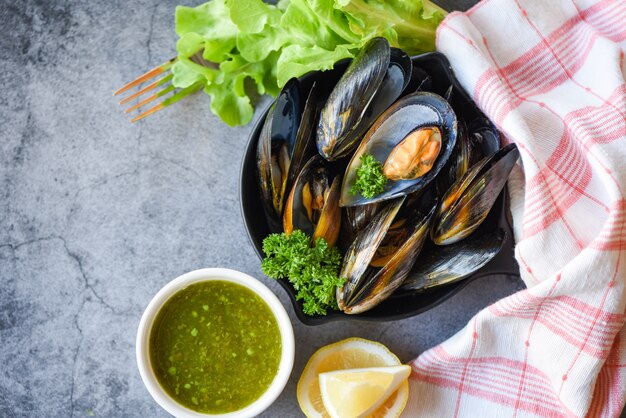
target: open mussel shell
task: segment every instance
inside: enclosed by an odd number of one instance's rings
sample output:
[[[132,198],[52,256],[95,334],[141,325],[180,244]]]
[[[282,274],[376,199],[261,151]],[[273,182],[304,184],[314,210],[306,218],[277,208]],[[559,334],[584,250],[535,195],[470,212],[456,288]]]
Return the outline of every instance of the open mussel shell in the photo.
[[[313,141],[311,132],[314,125],[317,111],[316,94],[315,84],[310,91],[303,110],[297,79],[292,79],[284,87],[268,112],[259,139],[257,149],[257,173],[262,197],[267,211],[277,218],[282,215],[285,200],[297,175],[308,158],[314,151]]]
[[[300,122],[296,135],[296,139],[288,172],[288,175],[284,191],[283,202],[291,190],[295,181],[305,164],[311,156],[315,154],[315,148],[313,131],[318,115],[317,90],[316,83],[313,83],[305,103]]]
[[[452,185],[461,178],[474,165],[480,160],[485,157],[496,153],[500,147],[500,137],[496,127],[487,119],[483,117],[479,117],[472,120],[468,126],[463,120],[459,120],[457,139],[455,148],[450,158],[442,170],[441,174],[437,178],[437,190],[440,196],[443,196]]]
[[[436,201],[424,201],[421,208],[417,209],[402,205],[408,203],[404,197],[390,203],[382,209],[357,237],[348,250],[344,259],[340,276],[348,280],[337,292],[337,299],[340,309],[348,314],[357,314],[371,309],[389,297],[402,283],[410,271],[428,235],[436,207]],[[384,242],[392,234],[399,234],[392,238],[391,242]],[[385,245],[389,248],[380,251]]]
[[[463,240],[454,244],[443,246],[430,245],[423,249],[413,268],[401,286],[398,292],[412,292],[425,290],[437,286],[453,283],[469,276],[481,269],[499,253],[507,237],[503,229],[497,227],[484,231],[480,230]]]
[[[338,204],[341,180],[341,176],[332,178],[324,160],[318,155],[314,155],[305,165],[297,178],[286,202],[283,218],[283,231],[288,235],[294,230],[299,229],[311,236],[314,243],[321,237],[331,246],[334,246],[339,236],[341,221],[341,209]]]
[[[398,98],[405,89],[411,77],[412,65],[410,58],[400,50],[391,47],[385,38],[374,38],[367,43],[354,58],[332,91],[321,112],[317,132],[317,145],[319,153],[328,160],[333,161],[348,155],[355,147],[363,134],[380,114]]]
[[[442,97],[432,93],[424,92],[417,92],[401,99],[381,115],[365,135],[359,147],[348,164],[342,187],[340,202],[340,206],[354,206],[372,203],[395,198],[424,189],[437,175],[450,157],[455,146],[457,134],[457,121],[455,113],[449,105]],[[438,153],[429,170],[419,177],[409,180],[389,180],[381,194],[369,199],[351,192],[356,181],[358,169],[361,165],[361,155],[370,154],[382,164],[386,162],[391,153],[397,150],[397,146],[411,135],[422,129],[438,128],[441,136],[441,144]]]
[[[379,246],[384,238],[386,233],[403,203],[404,197],[393,202],[388,203],[374,218],[354,241],[347,250],[343,261],[340,276],[347,280],[343,287],[337,290],[337,301],[340,309],[345,311],[346,307],[357,288],[365,278],[365,272],[369,268],[369,264]]]
[[[462,178],[452,185],[442,200],[437,212],[432,233],[432,240],[439,245],[447,245],[460,241],[476,230],[487,216],[507,181],[509,175],[519,156],[519,151],[513,143],[504,147],[492,155],[481,160],[469,169]]]

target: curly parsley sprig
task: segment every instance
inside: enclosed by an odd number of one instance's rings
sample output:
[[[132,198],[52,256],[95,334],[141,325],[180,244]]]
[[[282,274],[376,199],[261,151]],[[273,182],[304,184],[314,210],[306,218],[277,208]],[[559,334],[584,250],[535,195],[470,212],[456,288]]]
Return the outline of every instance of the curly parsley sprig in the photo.
[[[338,309],[335,293],[338,286],[342,286],[345,280],[338,277],[342,256],[337,248],[329,246],[323,238],[319,238],[314,246],[310,247],[310,236],[299,230],[295,230],[287,237],[285,233],[268,235],[263,242],[263,250],[265,257],[261,265],[262,270],[268,277],[276,279],[288,279],[296,291],[296,300],[303,300],[303,312],[308,315],[325,315],[328,309]]]
[[[381,163],[375,159],[374,155],[368,154],[364,154],[360,156],[361,166],[357,169],[356,180],[349,192],[353,195],[359,193],[364,197],[370,199],[382,193],[388,180],[383,173],[383,167]]]

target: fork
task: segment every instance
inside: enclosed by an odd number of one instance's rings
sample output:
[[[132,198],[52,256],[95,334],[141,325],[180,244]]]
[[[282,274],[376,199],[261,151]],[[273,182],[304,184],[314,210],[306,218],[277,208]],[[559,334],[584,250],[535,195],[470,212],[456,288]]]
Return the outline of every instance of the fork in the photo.
[[[138,109],[155,100],[171,93],[172,94],[159,103],[149,108],[133,118],[130,122],[135,122],[148,116],[198,91],[203,87],[203,83],[199,81],[185,88],[179,89],[174,86],[171,82],[173,75],[171,69],[178,60],[178,57],[174,57],[166,62],[148,71],[122,87],[113,93],[114,97],[151,80],[160,75],[164,76],[141,88],[123,99],[118,104],[123,105],[149,92],[158,87],[164,86],[162,89],[139,101],[124,111],[126,114]],[[197,64],[213,68],[218,68],[218,64],[207,61],[202,57],[202,51],[200,51],[189,58]]]

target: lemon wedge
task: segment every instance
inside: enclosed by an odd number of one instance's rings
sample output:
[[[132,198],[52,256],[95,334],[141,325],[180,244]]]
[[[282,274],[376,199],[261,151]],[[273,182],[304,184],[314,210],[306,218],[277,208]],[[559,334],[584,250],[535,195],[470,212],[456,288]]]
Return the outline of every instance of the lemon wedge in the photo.
[[[377,342],[359,338],[349,338],[321,348],[312,355],[304,369],[297,385],[297,399],[302,410],[308,418],[332,418],[324,405],[320,389],[319,374],[340,370],[400,366],[401,362],[387,347]],[[369,415],[373,418],[389,418],[398,417],[405,407],[408,399],[408,381],[405,380],[393,394]]]
[[[398,366],[342,370],[319,374],[320,389],[323,403],[331,418],[365,418],[369,416],[379,407],[399,388],[402,383],[406,382],[411,372],[410,366],[402,365]]]

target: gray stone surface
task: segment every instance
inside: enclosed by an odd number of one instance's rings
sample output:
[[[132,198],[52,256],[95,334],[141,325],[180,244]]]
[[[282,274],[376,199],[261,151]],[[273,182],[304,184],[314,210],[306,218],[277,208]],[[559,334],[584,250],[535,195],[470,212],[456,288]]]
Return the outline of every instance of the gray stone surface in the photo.
[[[138,124],[130,124],[110,94],[115,88],[174,54],[173,11],[179,0],[155,1],[32,1],[14,2],[0,1],[0,21],[4,29],[0,41],[0,78],[3,88],[0,109],[0,417],[137,416],[166,416],[144,389],[135,363],[134,340],[139,319],[150,298],[167,282],[190,269],[213,266],[233,267],[260,278],[288,305],[285,292],[260,274],[259,262],[247,240],[238,206],[238,169],[250,127],[228,128],[209,112],[207,98],[199,94]],[[279,399],[263,417],[299,416],[294,386],[309,355],[320,346],[352,335],[383,341],[405,362],[457,332],[478,309],[522,287],[520,281],[499,277],[477,281],[449,301],[420,316],[390,324],[341,322],[317,327],[301,326],[289,305],[298,347],[292,378]],[[441,2],[449,9],[468,7],[471,1]]]

